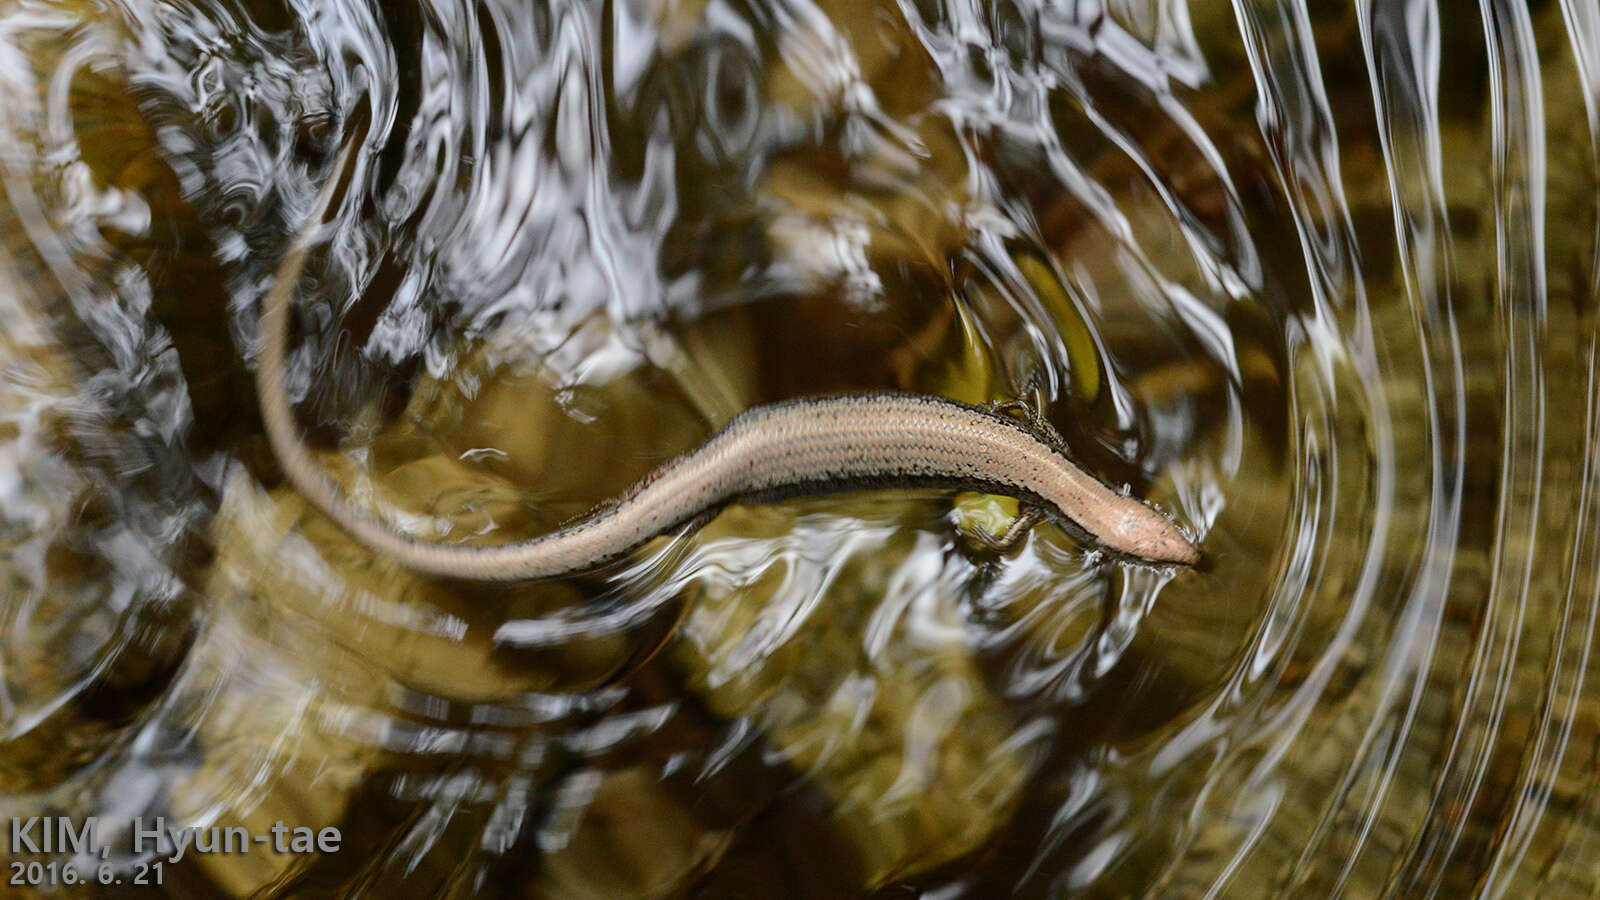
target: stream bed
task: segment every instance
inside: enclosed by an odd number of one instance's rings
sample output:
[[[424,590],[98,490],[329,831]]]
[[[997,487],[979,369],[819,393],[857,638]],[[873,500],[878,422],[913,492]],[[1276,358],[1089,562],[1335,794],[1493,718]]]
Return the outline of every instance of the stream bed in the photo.
[[[654,898],[661,897],[1595,896],[1600,890],[1600,329],[1600,7],[1589,0],[1215,0],[3,0],[0,10],[0,820],[100,821],[105,853],[21,852],[0,859],[79,866],[93,896]],[[1196,569],[1129,563],[1047,523],[1002,554],[977,539],[1017,520],[1017,498],[968,492],[886,490],[738,505],[575,577],[499,586],[423,578],[359,544],[288,486],[266,439],[253,387],[261,301],[344,145],[355,160],[297,287],[288,383],[303,435],[344,494],[418,540],[489,545],[550,533],[762,402],[887,389],[1037,409],[1081,466],[1172,516],[1206,554]],[[166,853],[134,843],[134,818],[194,829],[336,829],[338,850]],[[58,896],[24,867],[0,871],[0,896]]]

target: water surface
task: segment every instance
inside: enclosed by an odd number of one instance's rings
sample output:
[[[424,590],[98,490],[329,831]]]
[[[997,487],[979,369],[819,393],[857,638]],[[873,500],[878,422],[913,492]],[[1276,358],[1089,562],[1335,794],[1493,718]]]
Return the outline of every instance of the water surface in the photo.
[[[164,870],[170,896],[965,896],[1431,895],[1590,896],[1600,889],[1599,454],[1595,301],[1600,277],[1600,9],[1582,0],[1177,3],[1173,0],[480,0],[10,1],[0,18],[0,815],[159,816],[190,826],[338,826],[340,853],[199,855]],[[890,492],[729,508],[699,532],[666,536],[606,570],[539,584],[493,587],[422,580],[357,545],[286,488],[264,439],[251,387],[259,303],[344,141],[361,149],[300,287],[290,382],[308,439],[350,495],[426,540],[499,543],[557,528],[755,404],[824,392],[890,389],[1036,405],[1087,469],[1161,507],[1201,540],[1209,565],[1175,572],[1118,562],[1048,525],[1003,557],[971,538],[1017,515],[1006,497]]]

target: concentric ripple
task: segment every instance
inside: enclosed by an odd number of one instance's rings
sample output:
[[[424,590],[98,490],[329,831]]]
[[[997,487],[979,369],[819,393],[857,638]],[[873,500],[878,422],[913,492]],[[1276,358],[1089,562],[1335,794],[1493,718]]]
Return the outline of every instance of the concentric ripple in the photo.
[[[171,896],[1592,896],[1600,891],[1600,330],[1600,9],[1585,0],[1190,3],[1161,0],[160,0],[7,0],[0,16],[0,817],[98,816],[107,855],[11,854],[133,875],[158,857],[131,843],[131,816],[199,828],[338,827],[338,853],[194,854],[164,870]],[[1002,555],[974,540],[1019,514],[1010,497],[892,492],[736,506],[597,573],[507,588],[422,579],[367,551],[284,487],[251,393],[259,300],[343,140],[362,149],[300,289],[289,382],[307,439],[349,496],[423,540],[494,544],[542,533],[604,500],[752,405],[814,393],[890,389],[1036,405],[1085,467],[1163,508],[1200,539],[1207,565],[1169,571],[1112,560],[1048,525]]]

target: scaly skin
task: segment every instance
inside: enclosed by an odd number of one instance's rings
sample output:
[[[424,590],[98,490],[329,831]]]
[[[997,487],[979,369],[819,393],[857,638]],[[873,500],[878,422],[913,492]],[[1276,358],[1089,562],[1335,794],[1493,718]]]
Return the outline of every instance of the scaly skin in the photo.
[[[342,151],[305,227],[280,265],[264,303],[261,321],[262,345],[256,371],[257,394],[270,443],[290,483],[326,515],[368,547],[419,573],[467,580],[518,581],[588,570],[727,503],[879,487],[969,487],[1018,495],[1078,529],[1109,551],[1145,562],[1194,564],[1199,552],[1173,523],[1147,505],[1113,490],[1075,465],[1040,434],[994,411],[925,395],[884,393],[812,398],[756,407],[737,417],[700,447],[669,462],[633,486],[615,502],[556,532],[526,541],[487,547],[421,542],[360,511],[341,494],[297,435],[284,380],[289,309],[316,224],[322,219],[357,143],[352,139]]]

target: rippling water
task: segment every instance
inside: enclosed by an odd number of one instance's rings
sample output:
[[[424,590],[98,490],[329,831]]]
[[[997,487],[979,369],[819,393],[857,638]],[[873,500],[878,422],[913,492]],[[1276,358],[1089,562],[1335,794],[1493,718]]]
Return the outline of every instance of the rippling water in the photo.
[[[380,3],[352,0],[7,1],[0,20],[0,816],[159,817],[187,826],[338,826],[337,854],[195,854],[161,873],[171,896],[971,896],[1283,894],[1591,896],[1600,891],[1600,576],[1596,297],[1600,295],[1600,8],[1584,0],[1179,3],[1174,0],[501,0]],[[603,572],[507,589],[427,581],[363,550],[286,488],[264,439],[251,388],[259,300],[343,140],[361,153],[301,288],[290,383],[308,436],[347,492],[428,540],[494,543],[550,531],[757,403],[830,391],[893,388],[977,402],[1021,397],[1043,409],[1083,465],[1175,515],[1209,554],[1205,570],[1162,571],[1114,561],[1047,525],[1008,557],[984,553],[970,535],[1017,514],[1007,498],[895,492],[729,508],[699,532],[664,537]],[[149,867],[123,840],[103,859],[120,878]]]

